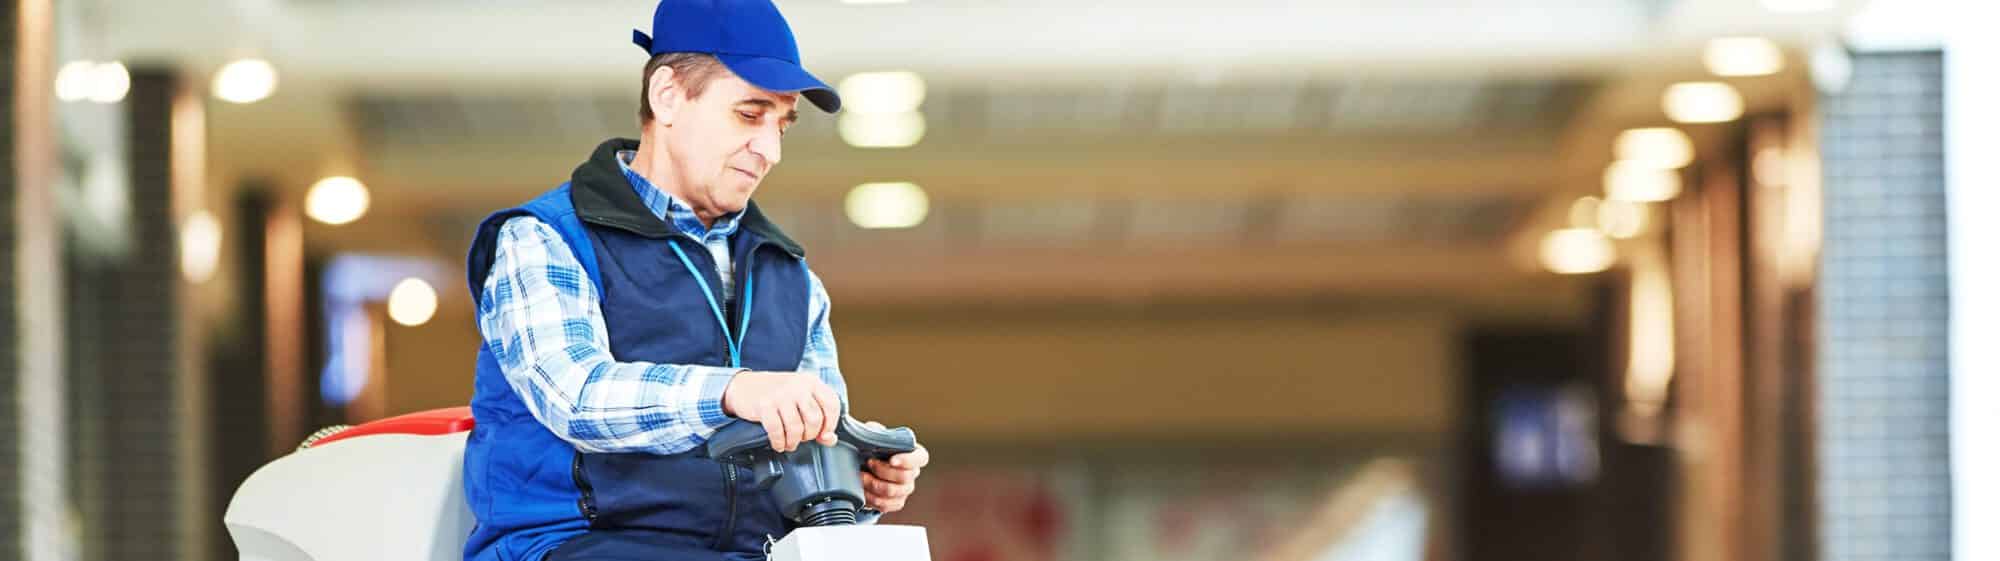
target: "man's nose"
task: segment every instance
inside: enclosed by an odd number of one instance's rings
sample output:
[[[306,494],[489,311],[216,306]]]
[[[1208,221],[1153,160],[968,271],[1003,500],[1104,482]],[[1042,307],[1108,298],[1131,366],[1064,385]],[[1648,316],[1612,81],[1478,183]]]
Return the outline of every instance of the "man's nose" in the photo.
[[[759,170],[760,174],[775,166],[780,162],[782,156],[781,139],[781,132],[775,128],[766,128],[758,132],[750,141],[749,148],[753,154],[760,156],[764,160],[765,170]]]

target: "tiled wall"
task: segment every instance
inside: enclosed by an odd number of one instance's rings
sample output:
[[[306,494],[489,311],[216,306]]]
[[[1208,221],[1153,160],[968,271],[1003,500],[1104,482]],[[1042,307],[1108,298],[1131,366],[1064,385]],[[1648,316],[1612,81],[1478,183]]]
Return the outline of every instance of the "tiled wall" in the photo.
[[[1950,488],[1948,460],[1947,280],[1946,219],[1942,146],[1942,56],[1937,52],[1856,53],[1850,85],[1822,101],[1822,155],[1825,177],[1825,240],[1820,298],[1819,411],[1821,558],[1826,561],[1942,561],[1950,558]]]
[[[178,255],[171,211],[171,104],[179,82],[171,72],[140,67],[132,70],[131,89],[121,108],[129,130],[127,161],[131,192],[130,213],[131,251],[118,260],[73,260],[65,282],[70,285],[65,312],[71,319],[69,344],[74,465],[85,560],[172,559],[180,556],[184,525],[204,522],[185,520],[178,492],[178,460],[185,437],[178,413],[178,354],[175,333],[179,311],[174,291],[178,281]]]

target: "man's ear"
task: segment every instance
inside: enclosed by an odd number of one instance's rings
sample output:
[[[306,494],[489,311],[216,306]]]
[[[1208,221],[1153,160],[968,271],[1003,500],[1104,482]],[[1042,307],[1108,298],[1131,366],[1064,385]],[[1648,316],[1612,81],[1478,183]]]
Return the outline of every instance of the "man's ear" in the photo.
[[[655,70],[651,77],[645,101],[651,106],[654,122],[661,126],[671,126],[677,111],[685,100],[684,91],[675,83],[675,72],[670,66],[662,65]]]

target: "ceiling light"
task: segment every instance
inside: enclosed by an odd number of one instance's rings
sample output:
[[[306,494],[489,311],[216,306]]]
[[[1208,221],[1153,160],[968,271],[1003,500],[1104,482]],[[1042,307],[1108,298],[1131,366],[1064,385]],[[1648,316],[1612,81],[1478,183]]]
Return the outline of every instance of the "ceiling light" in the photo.
[[[1675,169],[1683,167],[1692,162],[1694,155],[1691,139],[1683,132],[1675,128],[1655,127],[1630,129],[1620,133],[1614,142],[1614,152],[1617,159],[1663,169]]]
[[[1768,75],[1777,73],[1784,68],[1784,55],[1776,42],[1760,37],[1724,37],[1710,40],[1704,50],[1703,61],[1708,70],[1715,75],[1731,77]]]
[[[129,92],[131,83],[128,69],[120,62],[99,62],[83,60],[70,62],[59,69],[56,78],[56,97],[63,102],[89,101],[106,104],[121,102]]]
[[[1607,236],[1616,239],[1633,239],[1644,231],[1648,222],[1648,208],[1645,203],[1620,200],[1607,200],[1596,207],[1595,228]]]
[[[313,185],[309,190],[306,197],[306,212],[313,220],[332,225],[339,225],[352,222],[360,218],[366,211],[369,205],[369,193],[363,184],[354,178],[337,176],[323,179]]]
[[[906,182],[881,182],[860,184],[849,192],[845,200],[845,210],[848,217],[856,226],[867,229],[892,229],[913,227],[923,222],[928,212],[929,203],[925,193],[917,184]]]
[[[96,65],[92,72],[93,76],[87,97],[94,102],[107,104],[121,102],[130,90],[130,76],[128,70],[122,63],[111,62]]]
[[[1733,87],[1719,82],[1685,82],[1669,86],[1663,97],[1663,107],[1668,117],[1676,122],[1685,123],[1717,123],[1730,121],[1740,117],[1743,111],[1743,99]]]
[[[404,326],[417,326],[425,323],[433,317],[437,308],[437,293],[431,285],[422,279],[411,277],[399,281],[391,290],[387,299],[387,311],[391,320]]]
[[[1600,272],[1609,268],[1615,260],[1615,250],[1609,239],[1596,230],[1584,228],[1569,228],[1551,231],[1544,237],[1540,246],[1540,263],[1549,271],[1560,274],[1586,274]]]
[[[842,112],[838,122],[839,135],[850,146],[862,148],[901,148],[915,145],[922,139],[926,129],[923,114],[912,111],[900,113],[874,113]]]
[[[1681,189],[1681,178],[1675,170],[1665,169],[1624,161],[1615,161],[1607,167],[1602,177],[1607,199],[1636,202],[1655,202],[1669,200],[1678,195]]]
[[[843,108],[847,111],[857,113],[903,113],[917,110],[925,98],[925,83],[916,73],[904,71],[867,72],[851,75],[841,81],[839,87],[844,100]]]
[[[277,82],[275,68],[268,62],[258,59],[242,59],[227,64],[216,72],[211,88],[214,96],[228,102],[242,104],[252,103],[266,98],[274,92]]]
[[[90,101],[106,104],[121,102],[130,90],[130,74],[122,63],[110,62],[96,65],[89,73],[90,77],[86,95]]]
[[[85,100],[89,97],[95,77],[96,62],[91,61],[74,61],[64,65],[58,72],[56,78],[56,95],[59,100],[65,102],[72,102]]]

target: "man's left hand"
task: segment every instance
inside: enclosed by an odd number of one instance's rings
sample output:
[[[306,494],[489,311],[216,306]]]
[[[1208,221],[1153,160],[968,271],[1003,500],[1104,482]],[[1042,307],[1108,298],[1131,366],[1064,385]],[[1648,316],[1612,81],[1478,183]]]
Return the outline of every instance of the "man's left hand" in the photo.
[[[927,465],[930,457],[927,450],[920,444],[914,451],[895,455],[886,460],[868,458],[862,477],[867,506],[884,513],[896,512],[903,508],[907,499],[914,490],[916,481],[923,467]]]

